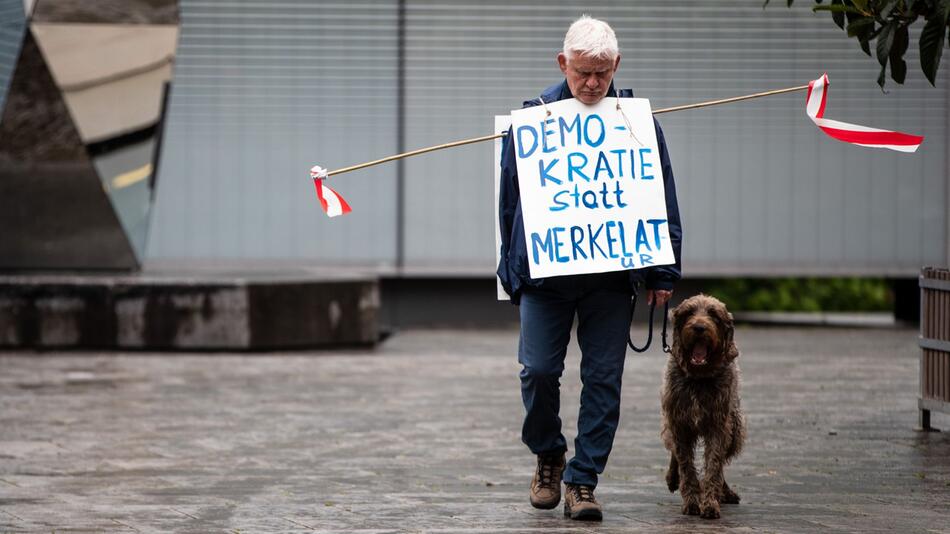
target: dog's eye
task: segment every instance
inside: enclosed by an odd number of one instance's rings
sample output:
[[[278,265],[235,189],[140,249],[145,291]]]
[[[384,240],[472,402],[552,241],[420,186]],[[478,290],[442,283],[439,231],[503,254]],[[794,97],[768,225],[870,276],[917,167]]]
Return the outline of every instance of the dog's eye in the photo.
[[[679,311],[678,309],[678,313],[674,313],[674,322],[678,325],[682,325],[687,319],[691,314],[689,310],[685,310]]]

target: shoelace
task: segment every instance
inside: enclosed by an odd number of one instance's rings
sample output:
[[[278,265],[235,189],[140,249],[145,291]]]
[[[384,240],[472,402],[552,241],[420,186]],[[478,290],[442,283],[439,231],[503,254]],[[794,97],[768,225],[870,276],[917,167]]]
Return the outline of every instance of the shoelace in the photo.
[[[541,458],[538,463],[538,471],[539,485],[543,487],[551,487],[560,481],[555,482],[553,479],[553,473],[556,460]]]
[[[572,488],[574,492],[576,500],[580,502],[595,502],[593,495],[593,490],[589,486],[581,485],[573,485]]]

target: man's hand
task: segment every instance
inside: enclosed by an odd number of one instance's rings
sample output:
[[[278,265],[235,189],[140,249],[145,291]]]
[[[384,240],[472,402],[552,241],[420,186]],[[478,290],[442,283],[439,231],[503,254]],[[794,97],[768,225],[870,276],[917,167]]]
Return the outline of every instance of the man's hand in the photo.
[[[647,297],[647,304],[653,304],[655,298],[657,306],[663,306],[668,302],[672,295],[672,290],[648,290]]]

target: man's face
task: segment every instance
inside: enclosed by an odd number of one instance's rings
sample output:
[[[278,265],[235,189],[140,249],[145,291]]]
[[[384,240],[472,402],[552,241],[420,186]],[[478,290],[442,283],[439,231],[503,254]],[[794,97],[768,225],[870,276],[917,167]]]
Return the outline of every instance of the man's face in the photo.
[[[619,55],[613,59],[600,58],[574,53],[568,58],[563,52],[558,54],[557,61],[566,78],[569,88],[576,99],[588,105],[592,105],[597,103],[605,97],[620,61]]]

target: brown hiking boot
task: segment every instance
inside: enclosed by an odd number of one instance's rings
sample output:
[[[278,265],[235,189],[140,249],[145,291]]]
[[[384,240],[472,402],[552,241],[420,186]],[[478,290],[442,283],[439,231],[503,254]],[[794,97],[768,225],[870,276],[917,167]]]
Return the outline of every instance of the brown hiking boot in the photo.
[[[603,518],[601,505],[597,502],[593,494],[594,489],[591,486],[566,483],[564,511],[564,515],[575,520],[601,521]]]
[[[565,466],[565,457],[563,453],[552,455],[538,455],[537,468],[531,484],[530,495],[530,501],[533,507],[541,509],[553,509],[558,505],[561,499],[561,479]]]

